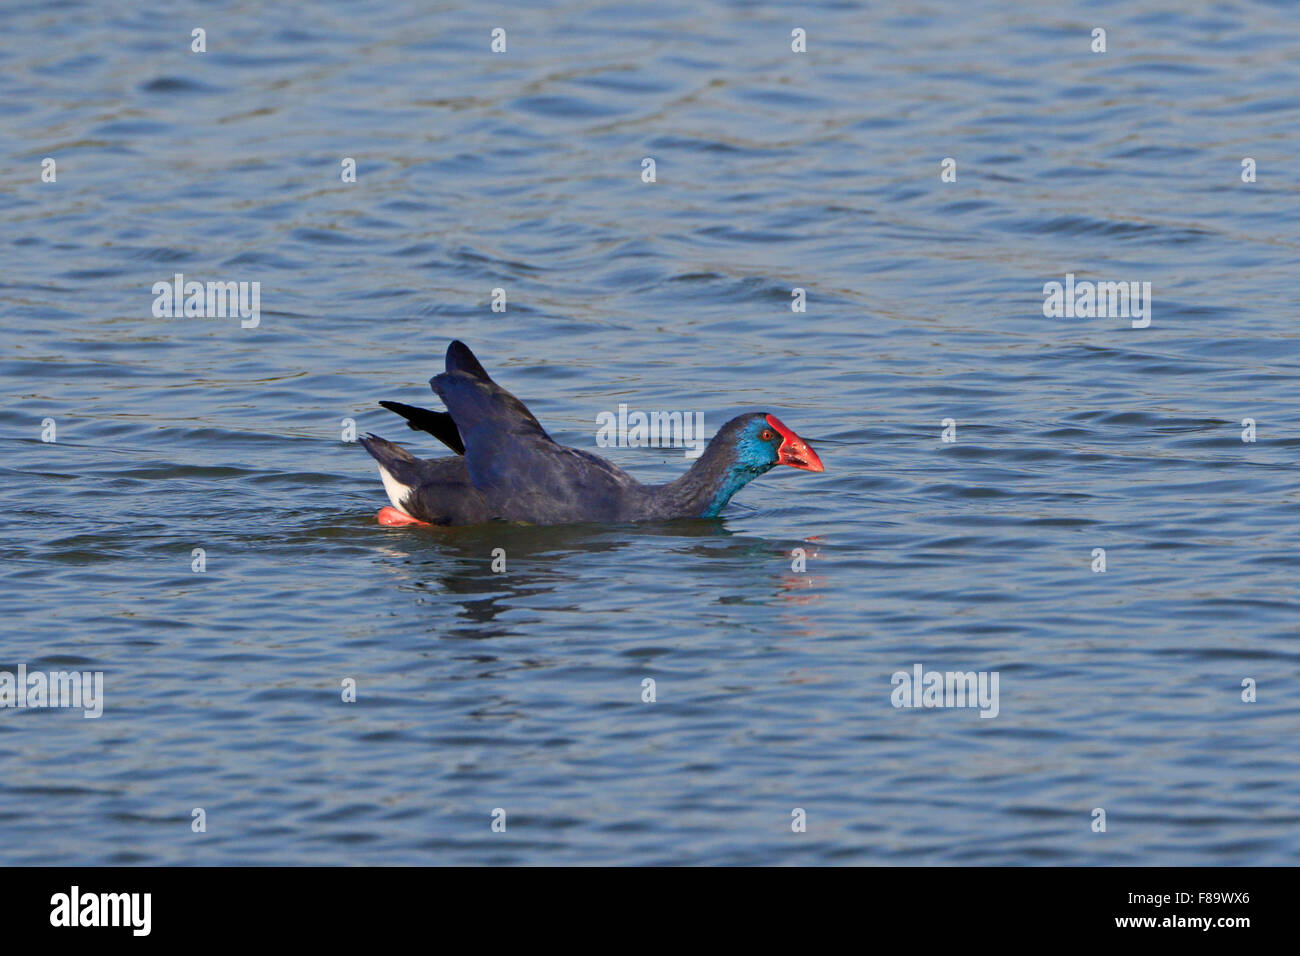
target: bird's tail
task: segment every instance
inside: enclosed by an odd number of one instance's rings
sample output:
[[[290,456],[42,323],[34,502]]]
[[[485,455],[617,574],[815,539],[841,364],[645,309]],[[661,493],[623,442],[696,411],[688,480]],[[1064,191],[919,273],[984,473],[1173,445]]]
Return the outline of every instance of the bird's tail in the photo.
[[[413,488],[420,484],[420,462],[408,452],[396,444],[372,434],[368,434],[358,441],[378,463],[380,476],[392,505],[400,511],[409,514],[406,504],[407,499]]]

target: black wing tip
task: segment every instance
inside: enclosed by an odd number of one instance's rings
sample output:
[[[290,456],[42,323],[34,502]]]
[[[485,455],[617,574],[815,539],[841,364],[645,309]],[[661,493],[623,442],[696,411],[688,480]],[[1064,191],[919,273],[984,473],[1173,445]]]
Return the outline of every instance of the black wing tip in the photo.
[[[413,430],[422,431],[426,430],[421,425],[416,423],[412,416],[418,417],[424,410],[402,403],[384,400],[380,400],[377,404],[386,409],[400,415],[405,419],[407,426]]]
[[[402,416],[410,429],[431,434],[458,454],[464,454],[464,445],[456,425],[448,413],[435,411],[398,402],[381,400],[378,404],[386,409]]]

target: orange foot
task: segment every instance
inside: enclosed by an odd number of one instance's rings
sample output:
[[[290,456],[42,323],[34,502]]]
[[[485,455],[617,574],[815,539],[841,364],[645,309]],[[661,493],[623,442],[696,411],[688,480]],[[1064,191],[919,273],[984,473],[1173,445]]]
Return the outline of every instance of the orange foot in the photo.
[[[390,506],[384,506],[377,514],[377,520],[380,525],[395,527],[413,525],[430,527],[430,523],[422,521],[404,513]]]

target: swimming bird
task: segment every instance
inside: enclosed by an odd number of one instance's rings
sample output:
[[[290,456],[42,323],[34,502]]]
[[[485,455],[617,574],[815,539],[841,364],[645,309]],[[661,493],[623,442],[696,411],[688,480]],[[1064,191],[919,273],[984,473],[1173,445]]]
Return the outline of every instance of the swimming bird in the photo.
[[[469,525],[497,521],[522,522],[541,525],[588,522],[634,523],[717,516],[734,494],[755,478],[779,464],[818,473],[825,467],[808,444],[773,415],[760,413],[742,414],[723,425],[688,471],[674,482],[647,486],[597,454],[555,443],[522,402],[491,379],[467,345],[453,340],[446,353],[445,371],[429,381],[449,411],[440,412],[384,400],[378,404],[404,417],[410,428],[434,435],[457,455],[422,461],[394,443],[370,433],[359,441],[379,465],[379,473],[392,507],[381,508],[377,517],[382,525]]]

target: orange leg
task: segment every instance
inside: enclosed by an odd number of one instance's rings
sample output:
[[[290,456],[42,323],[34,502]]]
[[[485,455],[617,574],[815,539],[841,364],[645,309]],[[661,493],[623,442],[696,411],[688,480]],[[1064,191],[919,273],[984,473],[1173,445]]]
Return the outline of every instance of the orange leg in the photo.
[[[385,506],[378,511],[377,520],[380,525],[392,527],[398,527],[411,525],[431,527],[431,524],[412,517],[390,506]]]

